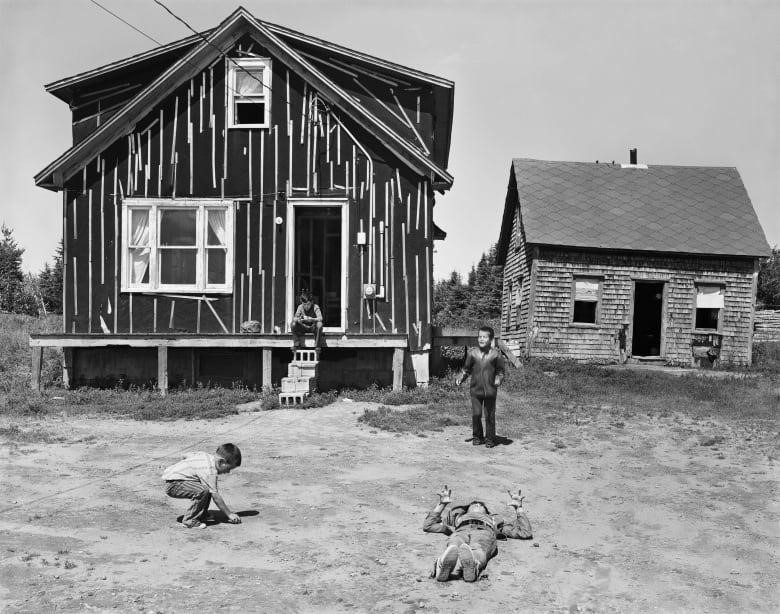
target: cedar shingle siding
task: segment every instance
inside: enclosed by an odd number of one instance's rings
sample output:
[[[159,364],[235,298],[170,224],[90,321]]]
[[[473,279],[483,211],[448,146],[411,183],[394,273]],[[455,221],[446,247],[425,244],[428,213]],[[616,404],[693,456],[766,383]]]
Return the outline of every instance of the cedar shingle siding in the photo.
[[[750,342],[754,293],[753,278],[753,260],[634,254],[613,254],[542,248],[536,262],[535,296],[526,352],[534,356],[563,357],[601,362],[616,362],[619,356],[617,334],[623,322],[629,324],[628,348],[630,352],[632,337],[632,304],[635,280],[665,281],[662,323],[661,355],[668,363],[690,365],[692,358],[691,344],[694,327],[696,282],[725,284],[725,306],[723,310],[721,332],[723,339],[720,358],[722,362],[744,365],[749,363]],[[599,322],[595,325],[572,325],[572,280],[575,275],[603,277]]]
[[[758,259],[769,254],[769,248],[737,170],[688,167],[622,168],[614,165],[514,160],[511,169],[496,260],[504,266],[501,337],[516,355],[572,359],[597,362],[617,362],[620,358],[619,331],[627,325],[625,350],[631,357],[636,327],[660,320],[660,338],[648,355],[655,355],[669,363],[689,366],[694,363],[694,340],[698,346],[705,340],[721,363],[741,365],[750,364]],[[723,286],[723,302],[715,335],[696,329],[697,283]],[[573,323],[575,279],[581,276],[599,283],[596,323]],[[646,318],[635,301],[637,282],[661,284],[657,287],[641,286],[654,297],[660,289],[660,311]],[[517,308],[517,280],[522,280]]]

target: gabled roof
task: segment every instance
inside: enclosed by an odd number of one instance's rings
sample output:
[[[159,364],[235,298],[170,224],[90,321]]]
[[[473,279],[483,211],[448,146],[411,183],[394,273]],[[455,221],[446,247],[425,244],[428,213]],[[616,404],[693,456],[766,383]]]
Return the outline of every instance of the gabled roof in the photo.
[[[526,242],[530,244],[616,250],[736,256],[767,256],[770,250],[740,175],[735,168],[721,167],[657,166],[621,168],[622,165],[514,159],[511,168],[507,209],[519,202]],[[499,247],[499,260],[504,262],[511,232],[512,216],[505,211]],[[511,197],[511,190],[516,190],[517,199]]]
[[[370,110],[356,98],[341,88],[320,69],[282,38],[279,32],[300,37],[306,36],[279,26],[272,26],[256,19],[244,8],[240,7],[203,39],[199,35],[180,40],[157,50],[161,55],[182,49],[189,50],[89,137],[67,151],[35,176],[36,185],[57,190],[65,181],[115,140],[131,131],[135,122],[148,113],[176,87],[201,71],[221,53],[230,49],[240,35],[248,33],[302,77],[320,93],[321,97],[338,108],[375,136],[398,157],[419,173],[432,175],[439,187],[450,188],[453,179],[443,166]],[[74,87],[81,81],[131,65],[133,57],[129,59],[50,84],[47,89],[55,94],[63,88]],[[140,62],[154,56],[154,51],[141,54]],[[412,71],[396,65],[385,63],[390,69]],[[307,37],[307,43],[326,44],[318,39]],[[364,54],[360,54],[364,60],[379,61]],[[416,78],[431,77],[413,70],[417,74]],[[334,50],[347,50],[328,43]],[[451,112],[448,121],[451,125]]]

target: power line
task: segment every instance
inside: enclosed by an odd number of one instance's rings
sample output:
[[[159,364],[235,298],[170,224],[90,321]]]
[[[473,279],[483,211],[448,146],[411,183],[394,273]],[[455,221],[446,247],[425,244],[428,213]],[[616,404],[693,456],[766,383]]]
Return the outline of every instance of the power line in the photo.
[[[212,43],[200,32],[195,29],[186,21],[175,13],[160,0],[152,0],[158,5],[171,15],[175,19],[181,23],[192,32],[203,40],[208,45],[216,50],[237,68],[259,83],[264,88],[271,92],[273,91],[271,87],[266,85],[253,74],[248,71],[242,66],[237,63],[234,59],[226,55],[224,51]]]
[[[94,4],[99,7],[103,10],[128,26],[143,36],[152,41],[158,45],[163,45],[163,44],[141,30],[95,0],[89,0]]]

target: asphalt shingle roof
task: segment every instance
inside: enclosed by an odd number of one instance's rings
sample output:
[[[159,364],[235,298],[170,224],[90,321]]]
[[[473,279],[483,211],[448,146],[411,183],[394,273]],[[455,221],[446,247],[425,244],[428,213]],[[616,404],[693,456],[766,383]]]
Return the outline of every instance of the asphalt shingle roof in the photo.
[[[735,168],[700,167],[653,165],[648,168],[623,168],[619,165],[605,164],[514,159],[513,166],[527,243],[593,248],[749,256],[768,256],[770,250],[740,175]]]

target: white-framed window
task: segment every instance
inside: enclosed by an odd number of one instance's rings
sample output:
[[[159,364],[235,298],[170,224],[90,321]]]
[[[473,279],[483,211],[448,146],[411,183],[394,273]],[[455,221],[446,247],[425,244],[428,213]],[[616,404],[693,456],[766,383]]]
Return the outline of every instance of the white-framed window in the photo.
[[[122,291],[197,293],[220,293],[231,292],[233,287],[233,231],[234,205],[232,201],[216,199],[201,200],[135,199],[124,199],[122,214]]]
[[[720,330],[721,312],[724,307],[724,302],[725,286],[720,284],[708,284],[702,283],[696,285],[696,294],[695,329],[714,330]]]
[[[599,304],[601,296],[601,289],[602,279],[597,277],[584,277],[575,276],[573,280],[573,296],[572,319],[572,323],[591,324],[596,324],[599,320]]]
[[[271,60],[266,58],[235,58],[229,63],[228,76],[228,127],[233,128],[265,128],[270,127],[271,87]]]

